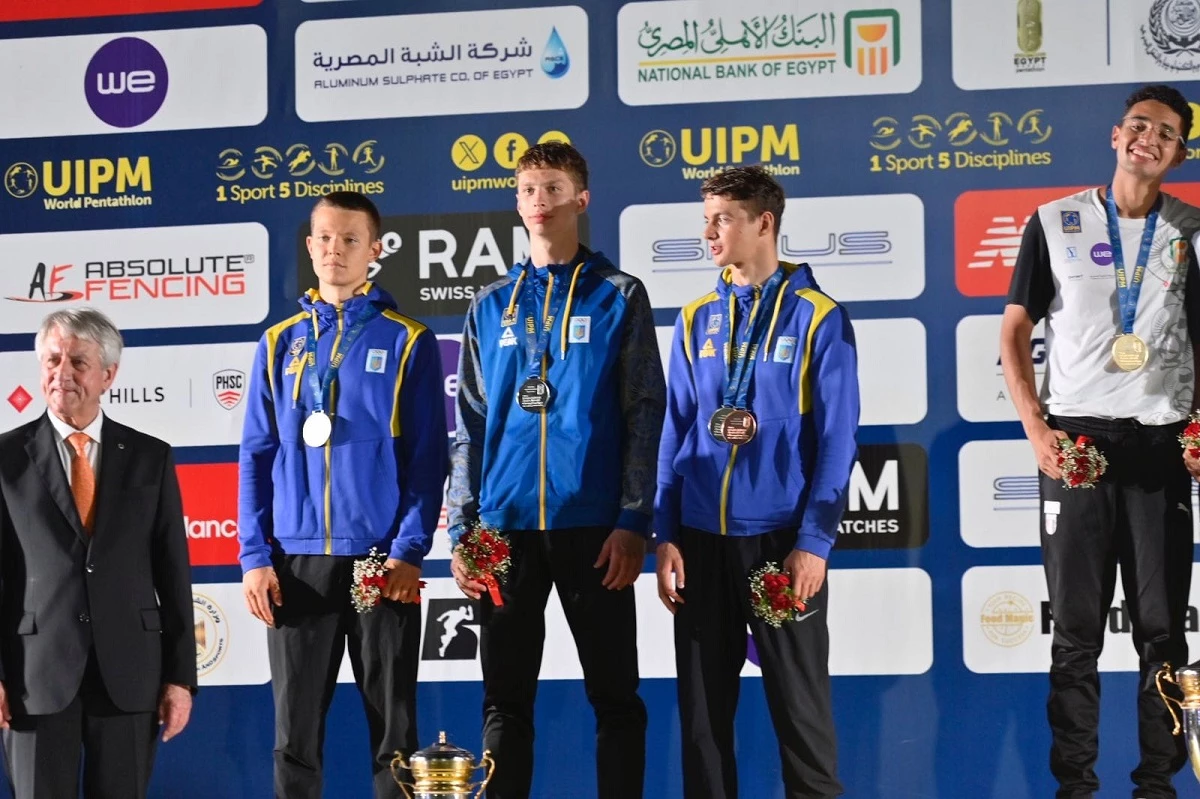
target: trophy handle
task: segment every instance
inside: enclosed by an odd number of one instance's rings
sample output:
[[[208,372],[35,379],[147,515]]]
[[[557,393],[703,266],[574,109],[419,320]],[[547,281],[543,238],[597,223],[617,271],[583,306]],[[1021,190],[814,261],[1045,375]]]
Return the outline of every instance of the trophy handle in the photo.
[[[493,776],[496,764],[490,754],[490,750],[485,750],[480,759],[478,768],[487,767],[487,771],[485,776],[481,783],[479,783],[478,790],[473,799],[481,799],[491,778]]]
[[[406,784],[401,780],[398,772],[398,768],[407,770],[409,767],[404,758],[403,753],[397,752],[390,763],[389,768],[391,775],[393,779],[401,789],[406,799],[414,799]]]
[[[1170,662],[1164,662],[1163,667],[1156,673],[1155,682],[1161,698],[1170,713],[1174,723],[1173,735],[1177,736],[1181,734],[1182,727],[1180,717],[1177,713],[1177,708],[1182,711],[1182,703],[1173,697],[1168,696],[1163,686],[1164,681],[1173,685],[1179,685],[1175,680]]]

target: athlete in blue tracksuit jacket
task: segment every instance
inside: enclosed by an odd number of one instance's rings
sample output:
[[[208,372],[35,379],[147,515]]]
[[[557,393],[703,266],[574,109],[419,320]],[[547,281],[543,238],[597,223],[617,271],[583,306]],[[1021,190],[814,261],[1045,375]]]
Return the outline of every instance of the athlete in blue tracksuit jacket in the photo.
[[[632,583],[641,571],[653,505],[655,460],[666,395],[650,303],[640,281],[617,270],[604,256],[579,246],[578,219],[589,203],[586,162],[570,144],[550,142],[531,147],[517,165],[518,210],[530,234],[530,259],[475,296],[467,316],[458,379],[457,423],[448,506],[451,540],[461,535],[464,524],[479,519],[502,530],[511,539],[513,565],[501,587],[502,606],[482,599],[481,659],[484,679],[484,746],[491,750],[498,766],[488,789],[489,799],[524,799],[530,795],[533,773],[533,708],[544,640],[544,609],[551,586],[556,586],[576,643],[588,696],[597,717],[597,795],[603,799],[639,799],[643,789],[646,713],[637,691],[636,617]],[[468,596],[479,598],[483,586],[467,577],[457,554],[451,564],[457,582]]]
[[[391,295],[366,280],[370,262],[380,255],[380,214],[369,198],[354,192],[335,192],[322,199],[313,210],[308,246],[320,287],[300,297],[301,312],[268,329],[258,344],[239,458],[239,538],[244,590],[250,612],[270,626],[267,637],[276,713],[275,796],[320,798],[325,715],[344,650],[348,647],[355,678],[367,709],[375,797],[400,797],[388,767],[396,752],[411,753],[418,745],[415,707],[421,619],[417,602],[421,567],[437,525],[448,461],[441,364],[437,340],[423,325],[399,313]],[[374,549],[388,560],[382,603],[367,612],[358,613],[351,601],[354,562]]]
[[[677,321],[669,366],[667,415],[660,446],[655,522],[660,597],[675,616],[675,639],[682,735],[685,798],[733,799],[738,794],[732,737],[739,676],[747,652],[746,625],[750,625],[780,746],[786,797],[833,797],[842,793],[836,773],[836,745],[829,691],[826,561],[833,546],[855,457],[859,402],[854,335],[844,309],[820,291],[808,266],[778,262],[775,244],[784,204],[783,190],[764,169],[747,167],[725,170],[703,184],[706,237],[716,265],[723,267],[715,290],[684,307]],[[774,628],[751,612],[749,574],[771,561],[790,573],[793,589],[808,603],[799,618]]]

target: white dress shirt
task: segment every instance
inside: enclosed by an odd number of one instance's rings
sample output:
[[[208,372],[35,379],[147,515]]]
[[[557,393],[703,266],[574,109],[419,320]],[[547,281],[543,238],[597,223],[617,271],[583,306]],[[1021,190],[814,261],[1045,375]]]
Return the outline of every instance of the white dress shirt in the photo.
[[[93,422],[82,430],[77,430],[57,417],[53,412],[48,411],[49,419],[55,432],[61,461],[69,484],[71,480],[71,463],[76,454],[73,445],[66,439],[75,432],[82,432],[88,435],[92,440],[86,446],[86,453],[98,486],[101,431],[103,422],[103,411],[99,412]]]

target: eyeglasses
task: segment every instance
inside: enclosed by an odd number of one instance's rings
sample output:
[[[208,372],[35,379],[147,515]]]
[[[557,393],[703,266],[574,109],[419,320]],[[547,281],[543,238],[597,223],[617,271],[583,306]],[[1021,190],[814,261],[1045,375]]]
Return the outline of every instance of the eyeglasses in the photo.
[[[1121,128],[1139,137],[1153,127],[1159,139],[1164,143],[1171,143],[1177,141],[1183,143],[1185,139],[1172,127],[1165,124],[1154,125],[1152,121],[1145,117],[1135,116],[1122,119]]]

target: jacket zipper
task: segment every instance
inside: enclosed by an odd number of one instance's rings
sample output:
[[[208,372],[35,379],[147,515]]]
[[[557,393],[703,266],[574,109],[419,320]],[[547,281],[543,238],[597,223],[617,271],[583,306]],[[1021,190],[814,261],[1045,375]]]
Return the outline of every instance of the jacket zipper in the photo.
[[[324,446],[325,481],[324,490],[325,522],[325,538],[324,555],[332,555],[332,527],[331,522],[332,488],[331,462],[332,452],[332,433]],[[337,318],[337,333],[332,346],[331,355],[331,360],[338,350],[343,332],[343,312],[340,306],[336,308]],[[330,386],[329,408],[328,412],[332,418],[335,413],[336,382]]]

